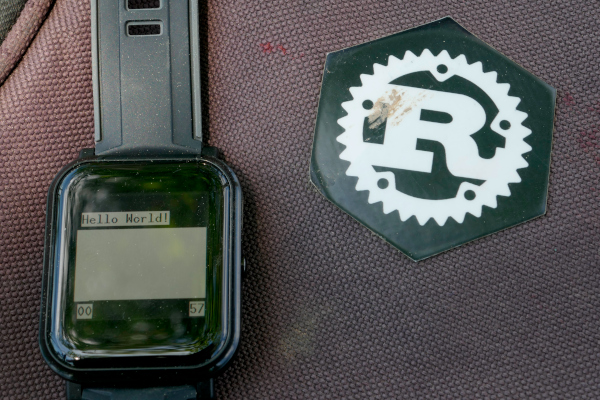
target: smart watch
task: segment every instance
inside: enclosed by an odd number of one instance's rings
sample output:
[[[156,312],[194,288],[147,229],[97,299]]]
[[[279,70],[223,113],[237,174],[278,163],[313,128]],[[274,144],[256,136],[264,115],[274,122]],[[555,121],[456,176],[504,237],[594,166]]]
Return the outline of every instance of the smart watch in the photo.
[[[79,159],[63,168],[53,180],[48,194],[39,342],[44,359],[54,371],[67,380],[68,400],[127,399],[160,399],[179,400],[214,398],[212,378],[232,359],[240,338],[241,248],[242,201],[240,185],[233,171],[219,158],[216,149],[202,146],[199,51],[198,0],[92,0],[92,57],[95,117],[95,149],[83,149]]]

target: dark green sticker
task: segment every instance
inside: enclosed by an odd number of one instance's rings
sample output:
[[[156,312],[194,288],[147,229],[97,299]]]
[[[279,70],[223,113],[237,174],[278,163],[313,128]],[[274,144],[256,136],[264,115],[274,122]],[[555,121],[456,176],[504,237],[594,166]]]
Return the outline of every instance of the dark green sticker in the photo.
[[[321,193],[335,204],[413,259],[419,260],[544,214],[546,203],[556,90],[474,36],[450,18],[441,20],[371,42],[329,54],[325,66],[311,162],[311,179]]]

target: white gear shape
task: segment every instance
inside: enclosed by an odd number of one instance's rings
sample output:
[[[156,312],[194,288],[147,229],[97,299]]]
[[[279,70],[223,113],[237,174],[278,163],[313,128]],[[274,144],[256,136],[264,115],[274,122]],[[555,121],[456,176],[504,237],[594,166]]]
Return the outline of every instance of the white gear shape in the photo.
[[[482,62],[469,64],[464,54],[452,59],[446,50],[435,56],[426,48],[419,57],[407,50],[402,60],[390,55],[387,65],[373,64],[373,74],[360,74],[362,86],[349,88],[353,100],[340,104],[348,114],[337,122],[345,130],[336,139],[347,147],[338,157],[351,163],[345,174],[358,178],[356,191],[369,191],[368,203],[383,202],[383,213],[388,214],[397,210],[403,222],[414,216],[421,226],[432,218],[442,227],[450,217],[462,224],[467,212],[480,218],[483,206],[497,208],[497,196],[511,196],[509,184],[522,182],[517,170],[529,165],[522,155],[533,150],[524,140],[532,131],[521,124],[528,117],[527,113],[517,110],[520,98],[508,95],[510,84],[497,82],[497,72],[483,72]],[[416,139],[427,139],[441,142],[445,149],[449,171],[455,176],[486,181],[480,185],[462,181],[455,198],[436,200],[413,197],[396,189],[394,173],[389,171],[376,172],[374,165],[431,173],[433,153],[415,149]],[[464,95],[389,84],[394,80],[410,73],[428,71],[441,83],[456,75],[469,81],[485,92],[497,107],[498,113],[491,123],[490,128],[505,138],[505,148],[498,147],[492,159],[482,159],[472,151],[478,146],[470,135],[482,126],[482,111],[485,124],[485,110],[476,100]],[[377,120],[384,114],[387,119],[383,144],[370,143],[363,141],[363,126],[366,118]],[[419,121],[421,109],[438,110],[451,114],[450,123],[441,131],[439,123]],[[411,127],[426,127],[416,133]]]

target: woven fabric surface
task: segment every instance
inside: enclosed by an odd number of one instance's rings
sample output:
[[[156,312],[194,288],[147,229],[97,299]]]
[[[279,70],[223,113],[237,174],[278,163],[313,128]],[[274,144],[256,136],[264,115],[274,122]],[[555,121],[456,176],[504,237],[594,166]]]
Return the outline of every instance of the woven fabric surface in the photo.
[[[600,397],[600,226],[599,190],[600,162],[600,24],[600,7],[597,1],[387,1],[225,0],[202,5],[201,18],[207,22],[202,32],[204,122],[208,144],[218,146],[240,178],[245,196],[243,248],[249,266],[243,289],[242,340],[238,357],[215,385],[220,399],[266,399],[553,398],[594,399]],[[327,53],[407,29],[449,15],[477,36],[558,89],[558,97],[547,215],[418,263],[413,262],[327,201],[309,183],[308,168],[323,65]],[[62,399],[65,385],[43,362],[37,344],[46,190],[59,168],[75,158],[81,148],[94,146],[89,5],[86,1],[58,0],[20,64],[0,88],[0,358],[0,399]]]

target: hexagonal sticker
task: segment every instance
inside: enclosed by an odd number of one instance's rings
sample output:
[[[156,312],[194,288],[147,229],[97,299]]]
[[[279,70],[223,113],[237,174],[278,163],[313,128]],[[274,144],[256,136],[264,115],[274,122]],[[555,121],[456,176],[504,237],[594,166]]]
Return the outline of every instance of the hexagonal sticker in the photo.
[[[364,44],[328,54],[324,72],[311,161],[311,181],[325,197],[414,260],[420,260],[481,237],[542,215],[546,209],[547,194],[556,90],[467,31],[449,17],[438,21]]]

